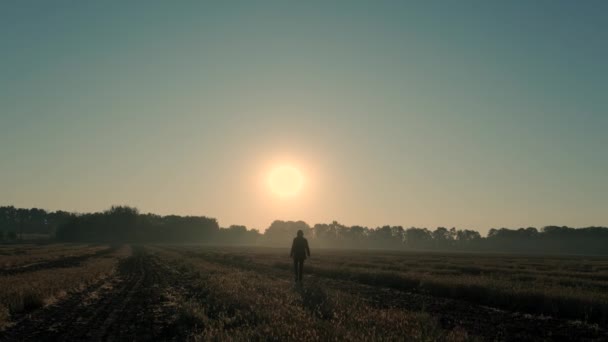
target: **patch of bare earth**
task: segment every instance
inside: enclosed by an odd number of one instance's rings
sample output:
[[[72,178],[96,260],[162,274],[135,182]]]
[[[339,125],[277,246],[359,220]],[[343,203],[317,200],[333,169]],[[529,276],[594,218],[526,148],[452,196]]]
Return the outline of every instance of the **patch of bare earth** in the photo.
[[[166,295],[178,280],[176,274],[168,272],[158,259],[147,253],[142,248],[136,248],[132,256],[121,261],[118,272],[114,277],[100,282],[79,293],[75,294],[28,315],[0,334],[0,341],[100,341],[166,340],[171,338],[172,322],[176,316],[175,309],[167,302],[171,299]]]

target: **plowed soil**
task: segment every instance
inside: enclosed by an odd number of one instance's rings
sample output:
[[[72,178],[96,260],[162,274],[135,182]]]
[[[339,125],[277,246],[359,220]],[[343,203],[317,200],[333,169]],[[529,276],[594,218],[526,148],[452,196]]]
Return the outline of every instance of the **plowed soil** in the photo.
[[[43,261],[19,266],[0,269],[0,275],[11,275],[25,273],[45,269],[71,267],[77,266],[88,260],[108,255],[115,251],[117,247],[113,247],[101,250],[94,253],[75,256],[65,257],[54,260]]]
[[[189,329],[182,324],[177,330],[178,307],[171,301],[171,297],[187,298],[192,295],[188,286],[193,271],[186,268],[176,269],[154,254],[146,252],[145,248],[135,248],[132,256],[121,261],[116,276],[93,285],[83,291],[71,294],[61,301],[23,316],[13,318],[15,323],[0,334],[0,341],[149,341],[182,340],[180,329]],[[540,317],[503,311],[458,300],[441,298],[362,284],[347,280],[340,280],[308,275],[303,283],[314,282],[319,286],[356,295],[375,306],[426,312],[437,318],[443,328],[450,329],[460,327],[481,340],[496,341],[608,341],[608,332],[605,327],[555,318]],[[260,264],[254,265],[210,258],[209,262],[237,267],[255,271],[266,277],[283,279],[290,286],[291,272]]]
[[[119,274],[115,277],[97,284],[56,304],[52,305],[19,319],[17,324],[0,334],[1,341],[125,341],[169,339],[168,330],[175,310],[165,305],[164,294],[168,287],[177,279],[168,275],[176,274],[163,272],[163,267],[154,256],[146,254],[140,249],[136,249],[133,256],[123,261],[119,267]]]

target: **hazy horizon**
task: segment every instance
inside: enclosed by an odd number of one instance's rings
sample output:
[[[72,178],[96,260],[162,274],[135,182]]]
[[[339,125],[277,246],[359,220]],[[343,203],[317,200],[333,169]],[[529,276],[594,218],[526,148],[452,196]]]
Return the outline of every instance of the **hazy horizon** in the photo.
[[[266,1],[254,3],[146,2],[146,6],[116,1],[42,3],[23,1],[0,3],[0,75],[0,204],[80,212],[102,211],[116,204],[132,205],[145,213],[214,216],[223,228],[236,223],[263,230],[274,220],[302,220],[310,224],[335,221],[346,225],[467,228],[486,233],[490,227],[608,226],[608,134],[608,104],[605,93],[608,70],[608,2],[538,1],[441,3],[353,2],[347,6],[324,2],[291,3]],[[298,171],[295,176],[278,177],[269,188],[269,174],[284,164]]]

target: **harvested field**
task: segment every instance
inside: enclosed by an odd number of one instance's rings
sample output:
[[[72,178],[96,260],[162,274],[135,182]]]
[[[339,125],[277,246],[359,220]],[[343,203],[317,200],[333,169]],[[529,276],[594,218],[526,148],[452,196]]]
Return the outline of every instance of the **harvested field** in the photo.
[[[55,260],[64,259],[70,257],[80,257],[92,255],[109,249],[111,247],[102,245],[85,245],[63,244],[57,244],[53,245],[20,245],[7,247],[0,245],[0,272],[6,272],[12,269],[25,268],[36,264],[49,262]]]
[[[104,246],[95,246],[91,247],[73,247],[67,250],[49,251],[49,255],[45,255],[43,251],[29,255],[22,255],[11,259],[12,263],[6,263],[11,266],[0,268],[0,275],[12,275],[22,273],[26,273],[39,270],[47,270],[53,268],[61,268],[77,266],[89,259],[93,259],[110,254],[115,251],[116,247]]]
[[[608,259],[465,254],[367,252],[318,250],[307,263],[303,285],[295,287],[286,250],[261,248],[221,248],[148,245],[117,248],[106,254],[89,258],[77,265],[0,276],[0,302],[3,306],[4,329],[0,334],[0,340],[256,340],[370,340],[457,341],[480,340],[503,341],[564,340],[607,341],[606,295]],[[24,300],[14,301],[22,293]],[[33,279],[48,279],[36,283]]]

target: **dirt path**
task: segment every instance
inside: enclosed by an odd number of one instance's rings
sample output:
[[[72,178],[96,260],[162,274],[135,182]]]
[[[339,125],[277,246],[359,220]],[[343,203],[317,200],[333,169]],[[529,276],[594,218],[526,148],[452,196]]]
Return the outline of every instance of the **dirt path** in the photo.
[[[74,295],[55,305],[51,305],[20,320],[17,324],[0,334],[0,341],[101,341],[120,341],[153,340],[168,336],[167,330],[174,315],[170,308],[163,305],[164,299],[163,293],[170,284],[172,278],[162,273],[163,267],[157,259],[136,247],[134,255],[121,262],[118,274],[115,278],[92,286],[81,293]]]

